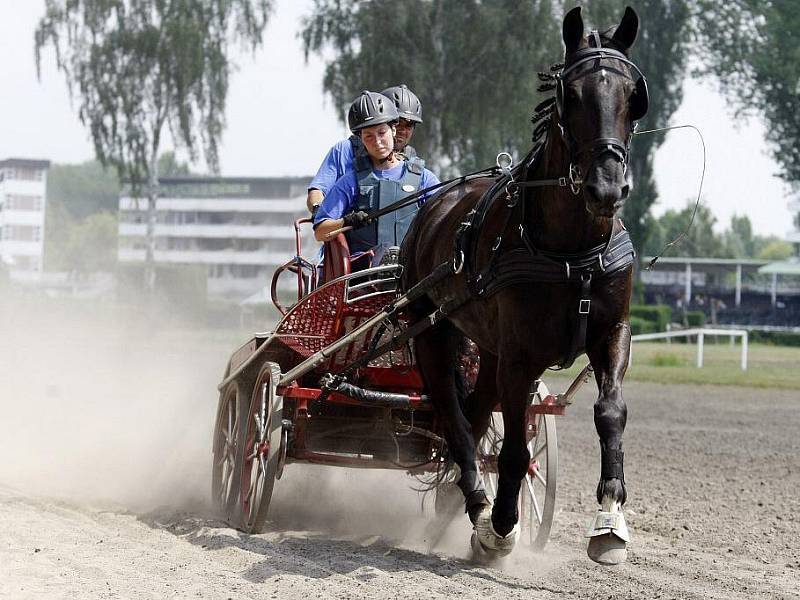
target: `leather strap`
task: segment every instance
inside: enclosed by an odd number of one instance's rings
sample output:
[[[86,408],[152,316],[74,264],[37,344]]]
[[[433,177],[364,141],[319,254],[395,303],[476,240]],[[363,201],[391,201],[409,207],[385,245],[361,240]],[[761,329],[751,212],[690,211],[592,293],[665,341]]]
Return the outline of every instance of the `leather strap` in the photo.
[[[601,451],[601,480],[618,479],[624,482],[624,471],[623,467],[624,455],[624,451],[617,449],[606,449],[604,447]]]

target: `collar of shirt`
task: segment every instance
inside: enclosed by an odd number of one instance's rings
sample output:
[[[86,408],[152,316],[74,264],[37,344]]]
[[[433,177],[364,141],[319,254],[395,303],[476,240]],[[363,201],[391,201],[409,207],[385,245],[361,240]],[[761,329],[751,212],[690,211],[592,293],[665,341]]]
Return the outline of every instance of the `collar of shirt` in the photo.
[[[402,162],[395,167],[384,170],[374,169],[373,167],[373,172],[376,177],[383,179],[398,180],[402,175],[405,164],[406,163]]]

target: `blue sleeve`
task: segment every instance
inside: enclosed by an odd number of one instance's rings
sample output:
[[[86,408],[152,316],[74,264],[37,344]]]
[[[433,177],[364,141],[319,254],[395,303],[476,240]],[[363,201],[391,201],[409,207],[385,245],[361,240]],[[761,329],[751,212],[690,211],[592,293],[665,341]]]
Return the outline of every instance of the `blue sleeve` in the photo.
[[[437,176],[427,169],[424,169],[421,177],[420,186],[422,190],[439,184],[440,182]],[[417,204],[420,206],[432,195],[438,192],[438,189],[422,196]]]
[[[352,169],[339,178],[330,190],[325,196],[314,218],[314,227],[324,220],[329,219],[339,219],[351,212],[357,196],[357,181],[355,173]]]
[[[349,139],[339,141],[331,148],[323,160],[316,174],[309,185],[307,189],[317,189],[321,191],[323,195],[327,195],[334,185],[336,181],[344,175],[353,165],[353,154],[352,145]]]

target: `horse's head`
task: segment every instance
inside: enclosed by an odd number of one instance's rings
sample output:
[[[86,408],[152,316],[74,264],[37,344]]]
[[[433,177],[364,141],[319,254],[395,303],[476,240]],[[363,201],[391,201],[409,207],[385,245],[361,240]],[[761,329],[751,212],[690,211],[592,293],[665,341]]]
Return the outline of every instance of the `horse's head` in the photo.
[[[556,98],[556,116],[570,156],[570,177],[575,191],[582,189],[588,210],[595,216],[610,217],[621,208],[630,191],[627,167],[629,146],[635,123],[646,114],[648,106],[647,84],[644,75],[628,58],[628,52],[637,35],[639,22],[636,12],[628,6],[618,27],[614,31],[601,34],[594,30],[585,37],[581,9],[577,6],[566,15],[563,24],[563,39],[566,47],[565,64],[557,83]]]

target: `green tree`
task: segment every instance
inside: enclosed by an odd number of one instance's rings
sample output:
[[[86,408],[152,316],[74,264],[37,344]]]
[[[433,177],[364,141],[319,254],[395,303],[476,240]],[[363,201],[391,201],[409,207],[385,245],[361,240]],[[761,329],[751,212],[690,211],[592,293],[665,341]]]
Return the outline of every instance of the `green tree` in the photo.
[[[690,257],[702,257],[721,258],[725,256],[725,249],[722,237],[716,234],[713,229],[716,220],[709,208],[701,204],[698,208],[693,224],[684,238],[677,244],[671,247],[669,254],[673,256]],[[685,231],[691,219],[695,206],[694,201],[690,201],[685,208],[679,211],[673,210],[668,210],[659,218],[653,221],[653,232],[644,248],[644,253],[648,255],[658,254],[663,248],[665,244],[679,238]]]
[[[424,124],[415,134],[413,143],[434,169],[444,175],[493,165],[497,151],[508,150],[520,155],[526,153],[530,145],[530,115],[538,101],[536,72],[561,59],[560,20],[553,17],[553,2],[545,0],[403,0],[315,0],[313,12],[304,20],[302,38],[306,54],[317,53],[327,60],[323,85],[338,107],[344,109],[364,88],[376,91],[405,82],[422,100]]]
[[[189,164],[178,159],[173,151],[162,153],[158,160],[157,170],[159,177],[187,176],[192,174]]]
[[[754,114],[765,118],[769,135],[766,141],[772,146],[773,156],[781,167],[780,176],[787,181],[794,183],[800,182],[800,113],[797,109],[800,98],[800,14],[796,0],[730,0],[722,3],[709,0],[698,0],[697,8],[698,55],[704,57],[703,72],[715,75],[720,86],[739,114]]]
[[[76,273],[83,274],[101,271],[109,272],[114,270],[117,260],[118,225],[116,216],[107,212],[100,212],[89,216],[72,228],[65,246],[62,261],[63,269]]]
[[[57,203],[63,206],[70,215],[76,219],[81,219],[100,211],[116,211],[119,198],[119,186],[116,173],[105,169],[99,161],[91,160],[76,164],[55,164],[49,169],[47,179],[47,194],[48,212],[53,204]]]
[[[747,216],[738,216],[734,214],[731,218],[730,227],[723,233],[723,242],[726,256],[732,258],[751,258],[755,257],[755,246],[756,240],[753,234],[751,222]]]
[[[146,268],[147,288],[152,290],[155,283],[154,248],[158,170],[156,163],[167,126],[175,143],[187,150],[191,159],[196,159],[201,151],[211,171],[218,172],[218,144],[224,125],[224,115],[230,69],[229,44],[240,40],[254,49],[259,47],[273,0],[45,0],[45,13],[35,32],[37,69],[41,63],[41,51],[52,46],[55,50],[58,68],[65,74],[71,93],[79,98],[79,118],[91,131],[96,156],[102,164],[116,167],[120,180],[129,182],[137,195],[143,190],[148,202]]]
[[[776,238],[772,238],[765,242],[765,243],[758,253],[757,258],[765,260],[785,260],[793,255],[793,247],[791,243]]]
[[[561,22],[565,9],[571,8],[574,2],[494,0],[315,0],[313,13],[305,19],[302,35],[306,53],[315,52],[328,58],[323,87],[343,110],[364,87],[377,90],[405,81],[423,100],[425,123],[415,135],[414,144],[441,176],[492,165],[497,151],[510,150],[520,157],[530,148],[530,110],[540,99],[535,73],[562,59]],[[632,52],[634,60],[648,77],[651,93],[650,114],[641,122],[641,129],[663,126],[681,103],[688,37],[689,0],[643,0],[632,3],[642,19],[639,38]],[[640,247],[647,239],[649,209],[658,197],[651,166],[655,151],[664,139],[663,134],[636,136],[630,160],[636,186],[622,214],[636,244]],[[617,24],[627,3],[623,0],[585,2],[587,20],[603,28]]]

